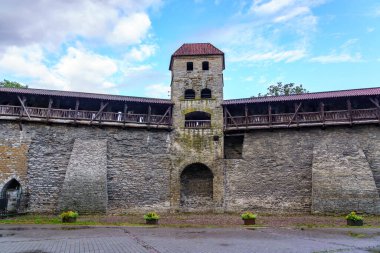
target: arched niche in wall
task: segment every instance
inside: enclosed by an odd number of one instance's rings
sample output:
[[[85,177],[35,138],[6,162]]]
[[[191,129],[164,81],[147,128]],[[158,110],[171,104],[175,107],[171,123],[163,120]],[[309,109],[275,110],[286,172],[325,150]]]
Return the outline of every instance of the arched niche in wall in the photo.
[[[194,163],[187,166],[182,172],[180,178],[180,205],[182,209],[189,211],[199,209],[212,208],[213,200],[213,180],[214,176],[211,170],[205,165],[201,163]]]
[[[20,202],[22,191],[21,185],[17,180],[13,178],[5,184],[1,192],[0,198],[3,199],[2,202],[7,204],[5,209],[9,212],[16,212],[20,204]]]
[[[185,116],[185,128],[210,128],[211,126],[211,114],[201,111],[196,111],[188,113]]]
[[[195,99],[195,91],[192,89],[186,89],[184,93],[184,98],[187,99]]]
[[[201,90],[201,98],[204,99],[208,99],[212,97],[212,94],[210,89],[206,88],[205,88]]]

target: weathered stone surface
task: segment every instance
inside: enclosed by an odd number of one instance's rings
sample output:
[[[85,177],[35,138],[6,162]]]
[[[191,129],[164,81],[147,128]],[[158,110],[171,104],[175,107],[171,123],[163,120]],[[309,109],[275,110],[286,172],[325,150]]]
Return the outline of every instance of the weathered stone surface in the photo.
[[[73,150],[72,150],[65,178],[60,199],[60,210],[74,210],[83,213],[87,213],[106,212],[108,203],[107,182],[107,143],[106,139],[85,140],[86,139],[75,139]]]

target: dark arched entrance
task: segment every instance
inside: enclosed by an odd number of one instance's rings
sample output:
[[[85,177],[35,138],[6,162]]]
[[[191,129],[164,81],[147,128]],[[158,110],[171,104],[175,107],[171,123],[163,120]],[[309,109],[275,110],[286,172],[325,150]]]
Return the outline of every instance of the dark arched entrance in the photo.
[[[194,163],[186,167],[181,174],[180,181],[181,186],[180,195],[180,206],[183,211],[202,210],[208,210],[212,209],[213,205],[213,174],[211,170],[205,165],[200,163]]]
[[[6,183],[1,191],[0,199],[6,199],[7,207],[8,208],[6,208],[8,212],[16,212],[19,206],[22,192],[20,183],[15,179],[11,179],[10,181]]]

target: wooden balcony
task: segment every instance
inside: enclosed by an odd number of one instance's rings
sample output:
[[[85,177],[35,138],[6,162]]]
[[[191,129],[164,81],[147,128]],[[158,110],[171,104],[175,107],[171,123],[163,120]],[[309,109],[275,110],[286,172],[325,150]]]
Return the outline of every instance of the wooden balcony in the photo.
[[[305,127],[310,126],[346,125],[375,123],[380,124],[380,108],[370,108],[368,109],[358,109],[334,111],[304,112],[302,112],[279,114],[253,115],[239,116],[233,116],[231,115],[225,116],[225,131],[251,129],[260,129],[283,128]]]
[[[211,128],[211,120],[186,120],[185,123],[185,128],[198,129],[204,129]]]
[[[33,121],[63,123],[69,123],[93,125],[127,126],[128,127],[150,127],[165,128],[169,129],[171,126],[171,118],[168,114],[162,115],[136,114],[117,112],[105,112],[91,111],[63,109],[29,107],[5,105],[0,105],[0,119]]]

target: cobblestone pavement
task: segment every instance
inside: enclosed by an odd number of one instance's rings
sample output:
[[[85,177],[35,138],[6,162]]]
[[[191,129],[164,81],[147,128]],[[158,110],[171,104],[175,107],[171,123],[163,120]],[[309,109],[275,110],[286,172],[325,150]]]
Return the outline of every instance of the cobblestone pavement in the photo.
[[[258,228],[254,229],[238,228],[164,228],[142,227],[81,227],[30,225],[0,225],[0,253],[42,253],[65,252],[69,253],[104,252],[108,253],[117,252],[155,253],[172,252],[195,252],[200,253],[243,252],[380,252],[380,229],[344,228],[302,229],[290,228]]]

